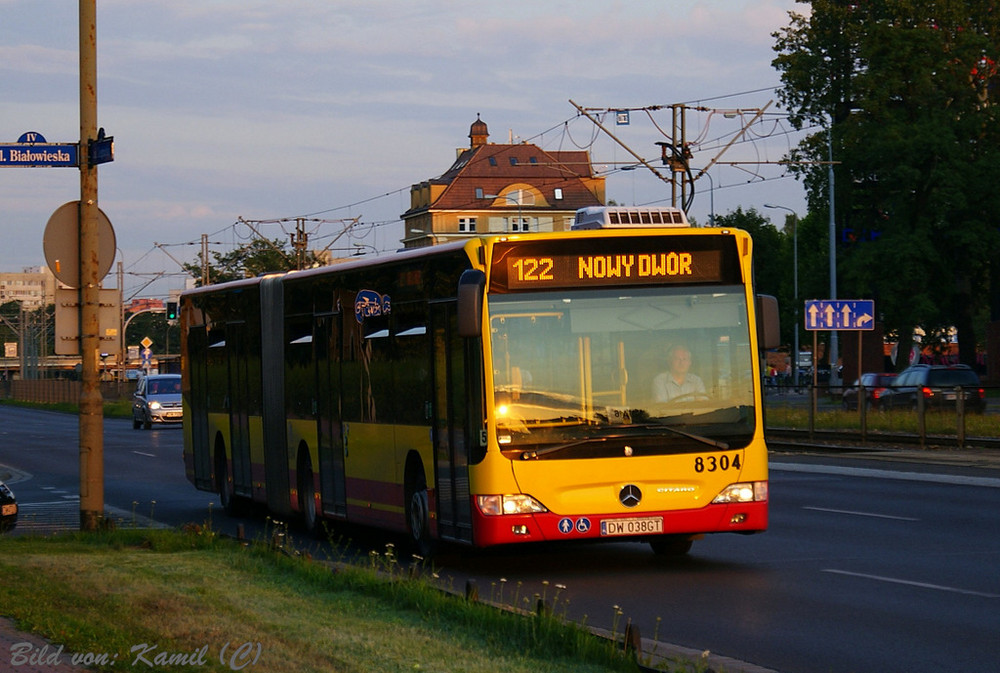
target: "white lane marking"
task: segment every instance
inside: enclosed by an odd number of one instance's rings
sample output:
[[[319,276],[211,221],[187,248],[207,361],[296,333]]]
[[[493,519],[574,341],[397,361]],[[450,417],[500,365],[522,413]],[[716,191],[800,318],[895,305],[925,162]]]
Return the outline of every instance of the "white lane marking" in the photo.
[[[882,514],[868,512],[854,511],[810,506],[804,506],[803,509],[823,512],[843,514],[870,517],[895,520],[915,522],[921,520],[917,518]]]
[[[133,450],[132,452],[139,455],[150,457],[156,457],[156,454],[145,452]]]
[[[824,572],[885,582],[918,587],[961,594],[995,599],[1000,598],[1000,594],[996,594],[927,583],[875,575],[845,571],[836,569],[821,569]]]
[[[828,474],[909,481],[915,481],[995,488],[1000,488],[1000,478],[977,477],[929,473],[902,472],[876,469],[788,463],[770,462],[769,469],[779,471]]]

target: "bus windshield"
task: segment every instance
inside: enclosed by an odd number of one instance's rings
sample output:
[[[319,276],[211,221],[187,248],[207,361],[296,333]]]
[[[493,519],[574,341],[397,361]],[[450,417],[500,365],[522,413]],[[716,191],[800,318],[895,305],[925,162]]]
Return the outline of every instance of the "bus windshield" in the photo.
[[[654,453],[741,448],[751,441],[754,430],[754,399],[748,313],[743,286],[714,285],[710,288],[674,287],[611,289],[578,289],[535,293],[491,294],[489,312],[492,351],[493,399],[499,445],[505,453],[544,452],[617,438],[654,438]]]

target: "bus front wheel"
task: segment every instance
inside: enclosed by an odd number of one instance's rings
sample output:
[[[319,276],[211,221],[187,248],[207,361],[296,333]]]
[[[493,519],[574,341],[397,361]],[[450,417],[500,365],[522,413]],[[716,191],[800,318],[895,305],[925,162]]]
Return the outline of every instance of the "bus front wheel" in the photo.
[[[672,557],[677,557],[686,555],[692,547],[693,541],[690,537],[683,535],[665,535],[648,540],[653,551],[657,556]]]

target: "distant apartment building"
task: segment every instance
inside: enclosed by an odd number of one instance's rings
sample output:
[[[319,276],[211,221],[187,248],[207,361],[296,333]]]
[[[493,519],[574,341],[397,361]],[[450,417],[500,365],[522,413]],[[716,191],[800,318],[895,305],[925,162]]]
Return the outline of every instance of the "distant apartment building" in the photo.
[[[547,151],[531,143],[490,143],[487,124],[478,117],[470,128],[470,147],[458,149],[456,161],[440,176],[411,186],[411,208],[401,215],[404,224],[404,248],[417,248],[480,234],[499,233],[525,233],[569,230],[577,208],[603,205],[605,201],[605,179],[594,175],[588,151]]]
[[[26,309],[37,309],[55,302],[56,279],[47,266],[25,268],[21,273],[11,272],[0,272],[0,304],[16,301],[21,303],[22,307]]]
[[[137,313],[142,311],[159,310],[165,309],[165,303],[162,299],[152,298],[134,298],[125,308],[126,313]]]

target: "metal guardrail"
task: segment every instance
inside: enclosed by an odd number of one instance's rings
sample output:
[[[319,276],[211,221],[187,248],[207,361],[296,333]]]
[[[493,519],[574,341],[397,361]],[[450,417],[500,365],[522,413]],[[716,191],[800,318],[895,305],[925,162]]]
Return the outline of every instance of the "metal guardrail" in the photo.
[[[889,444],[908,446],[944,446],[1000,448],[1000,421],[995,420],[1000,411],[1000,386],[982,386],[987,391],[985,413],[966,413],[961,403],[953,411],[924,409],[923,399],[919,397],[916,411],[890,410],[870,410],[863,406],[844,410],[842,403],[842,387],[828,388],[766,386],[764,402],[768,436],[799,441],[813,440]],[[838,426],[829,428],[831,417]],[[984,418],[988,426],[984,434]],[[972,433],[966,431],[971,423]]]
[[[922,438],[918,434],[902,433],[870,432],[865,435],[858,431],[840,430],[808,430],[788,428],[769,428],[765,432],[769,448],[798,447],[811,443],[819,443],[865,449],[876,446],[888,446],[904,448],[936,447],[963,448],[967,449],[974,448],[1000,450],[1000,437],[967,437],[960,443],[957,435],[930,434]]]

